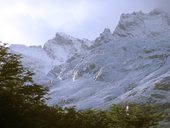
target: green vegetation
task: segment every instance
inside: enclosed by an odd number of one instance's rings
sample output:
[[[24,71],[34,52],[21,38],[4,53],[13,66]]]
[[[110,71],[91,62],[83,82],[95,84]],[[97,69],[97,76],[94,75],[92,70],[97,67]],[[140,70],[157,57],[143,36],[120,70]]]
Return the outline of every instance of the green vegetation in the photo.
[[[156,83],[154,89],[156,90],[169,91],[170,91],[170,76],[166,76],[168,77],[163,78],[160,82]]]
[[[144,51],[143,49],[144,53],[148,54],[154,52],[156,50],[152,49],[144,49]]]
[[[120,105],[114,105],[116,106],[112,106],[109,113],[112,120],[113,123],[114,121],[112,128],[149,128],[149,127],[158,125],[158,123],[162,115],[161,114],[157,112],[155,107],[151,105],[129,105],[128,107]]]
[[[145,105],[129,105],[129,107],[122,105],[113,105],[110,109],[106,110],[95,110],[91,109],[79,111],[74,108],[62,108],[54,106],[49,106],[45,103],[47,95],[48,89],[45,88],[33,82],[32,77],[33,73],[24,68],[21,63],[21,58],[19,55],[11,54],[5,44],[1,44],[0,47],[0,128],[149,128],[150,126],[154,126],[158,125],[161,115],[155,107],[149,105],[143,106]]]
[[[162,60],[166,58],[168,56],[165,54],[161,54],[159,55],[155,55],[149,56],[149,59],[158,59]]]
[[[43,106],[45,102],[45,94],[47,94],[47,89],[41,86],[34,83],[32,79],[32,77],[33,73],[29,71],[25,68],[22,65],[20,59],[21,57],[17,55],[13,54],[11,54],[6,46],[7,45],[2,44],[1,46],[0,44],[0,127],[3,128],[19,128],[24,126],[25,128],[29,128],[35,124],[37,119],[34,115],[38,115],[39,112],[44,110],[38,109]]]

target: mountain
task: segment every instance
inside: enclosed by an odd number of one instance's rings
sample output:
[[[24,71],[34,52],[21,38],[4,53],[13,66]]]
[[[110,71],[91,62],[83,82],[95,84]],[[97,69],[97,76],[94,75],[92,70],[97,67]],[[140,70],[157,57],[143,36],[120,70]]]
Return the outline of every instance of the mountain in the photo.
[[[48,72],[56,66],[64,63],[71,57],[77,55],[85,54],[87,50],[90,46],[92,42],[86,39],[82,40],[72,37],[63,33],[56,33],[56,36],[52,39],[46,42],[43,47],[39,46],[29,46],[14,44],[13,43],[10,47],[11,52],[19,54],[21,54],[23,58],[22,59],[23,65],[27,67],[35,73],[34,80],[39,83],[42,84],[49,84],[49,82],[52,79],[47,76]]]
[[[55,37],[45,43],[43,47],[32,46],[28,47],[21,45],[11,45],[10,48],[12,52],[21,54],[23,56],[22,63],[36,73],[35,74],[34,78],[36,82],[49,86],[51,99],[47,103],[51,105],[57,104],[61,106],[77,106],[78,109],[91,108],[104,108],[116,103],[153,103],[166,104],[170,103],[170,35],[170,15],[162,10],[156,9],[149,13],[145,14],[141,12],[135,12],[131,14],[122,14],[119,23],[113,33],[109,29],[105,29],[103,33],[93,41],[78,39],[62,33],[57,33]]]

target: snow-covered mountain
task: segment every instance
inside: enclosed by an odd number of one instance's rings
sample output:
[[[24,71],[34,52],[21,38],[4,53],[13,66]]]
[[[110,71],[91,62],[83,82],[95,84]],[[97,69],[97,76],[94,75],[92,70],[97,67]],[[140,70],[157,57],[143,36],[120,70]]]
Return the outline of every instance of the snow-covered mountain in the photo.
[[[46,42],[43,47],[39,46],[29,46],[29,47],[24,45],[12,44],[10,47],[11,52],[18,53],[16,54],[20,54],[23,56],[22,60],[23,64],[35,73],[34,80],[39,83],[44,84],[49,84],[49,81],[51,81],[51,77],[50,79],[47,75],[51,69],[53,69],[56,65],[60,65],[64,63],[71,57],[77,55],[85,54],[87,50],[91,45],[92,42],[88,40],[84,39],[84,40],[77,39],[63,33],[57,33],[53,40],[52,39]]]
[[[28,67],[36,73],[34,77],[35,81],[48,85],[50,89],[51,98],[48,103],[51,104],[57,104],[63,106],[77,106],[77,108],[94,108],[107,107],[114,103],[126,103],[130,102],[147,103],[160,103],[165,104],[170,103],[170,15],[164,11],[156,9],[149,13],[145,14],[141,12],[135,12],[131,14],[122,14],[118,25],[113,33],[109,29],[105,29],[96,40],[93,41],[77,39],[61,33],[57,33],[55,37],[45,43],[43,47],[38,47],[34,46],[28,47],[20,45],[13,45],[10,47],[12,52],[22,54],[23,58],[23,64]]]

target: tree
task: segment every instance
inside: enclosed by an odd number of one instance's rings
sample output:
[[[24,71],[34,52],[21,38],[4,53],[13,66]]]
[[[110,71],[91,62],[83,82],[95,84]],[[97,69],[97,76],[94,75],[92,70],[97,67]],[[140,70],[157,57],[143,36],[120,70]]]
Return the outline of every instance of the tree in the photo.
[[[114,128],[149,128],[149,127],[158,125],[161,118],[162,114],[157,111],[156,107],[155,107],[151,105],[137,105],[133,104],[135,105],[129,105],[128,107],[124,105],[113,105],[109,111],[110,117],[112,121],[111,127],[112,126]]]
[[[111,123],[108,117],[108,115],[106,111],[102,110],[96,110],[89,109],[81,111],[82,119],[82,128],[110,128],[108,127],[109,123]]]
[[[27,118],[29,114],[29,113],[33,112],[34,108],[37,106],[43,105],[45,100],[45,94],[47,94],[47,89],[33,82],[32,77],[33,73],[31,72],[22,65],[21,60],[21,56],[19,55],[13,54],[9,52],[9,49],[6,44],[1,43],[0,46],[0,127],[7,128],[23,127],[23,124],[25,128],[31,124],[30,119],[28,120]]]

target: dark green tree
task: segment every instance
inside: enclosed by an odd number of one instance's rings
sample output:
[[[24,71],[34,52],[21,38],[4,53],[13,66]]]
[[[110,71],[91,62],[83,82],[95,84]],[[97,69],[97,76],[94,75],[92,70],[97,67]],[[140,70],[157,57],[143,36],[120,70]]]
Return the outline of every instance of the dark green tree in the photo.
[[[108,126],[110,122],[111,124],[111,120],[109,120],[108,115],[109,114],[105,111],[101,110],[97,110],[87,109],[89,110],[85,110],[81,111],[82,117],[82,128],[109,128]]]
[[[15,128],[26,127],[33,123],[34,121],[27,118],[33,118],[28,116],[30,115],[28,114],[35,112],[34,109],[38,106],[43,105],[45,100],[45,94],[47,94],[47,89],[41,86],[34,83],[32,79],[32,77],[33,73],[28,70],[24,67],[22,65],[21,60],[21,56],[19,55],[13,54],[9,52],[9,49],[6,44],[1,43],[0,46],[0,127],[5,128]]]

